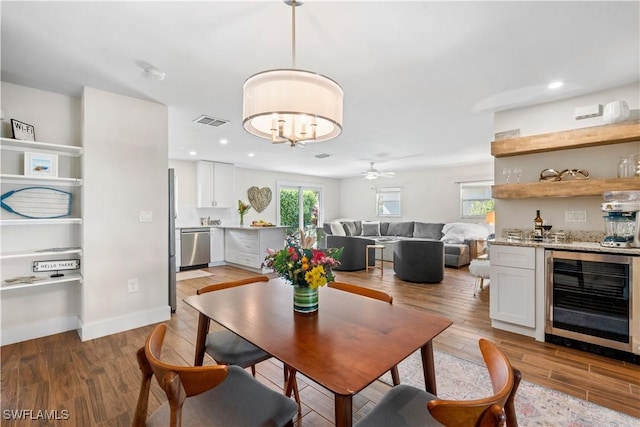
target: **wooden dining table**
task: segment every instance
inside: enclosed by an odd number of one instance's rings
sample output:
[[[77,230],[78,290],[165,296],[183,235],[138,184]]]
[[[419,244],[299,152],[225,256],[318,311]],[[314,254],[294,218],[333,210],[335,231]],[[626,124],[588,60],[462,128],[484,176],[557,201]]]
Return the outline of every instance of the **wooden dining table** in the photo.
[[[242,337],[333,393],[335,397],[335,426],[352,426],[352,397],[417,350],[421,351],[426,391],[436,395],[436,382],[432,340],[453,323],[449,319],[423,311],[399,306],[331,288],[325,287],[319,289],[319,311],[310,315],[295,313],[293,309],[293,287],[280,279],[267,281],[186,297],[183,301],[200,313],[196,343],[196,360],[204,354],[205,342],[210,319]]]

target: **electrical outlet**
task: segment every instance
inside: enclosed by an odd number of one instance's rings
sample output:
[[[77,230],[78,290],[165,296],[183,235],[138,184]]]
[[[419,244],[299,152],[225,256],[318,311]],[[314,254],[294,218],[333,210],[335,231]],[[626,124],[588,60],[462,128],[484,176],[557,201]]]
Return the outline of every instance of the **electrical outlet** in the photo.
[[[139,286],[138,279],[136,278],[134,279],[128,279],[128,292],[131,293],[138,292],[139,290]]]
[[[565,211],[565,222],[587,222],[587,215],[586,211]]]
[[[150,211],[140,211],[139,220],[141,222],[152,222],[152,212]]]

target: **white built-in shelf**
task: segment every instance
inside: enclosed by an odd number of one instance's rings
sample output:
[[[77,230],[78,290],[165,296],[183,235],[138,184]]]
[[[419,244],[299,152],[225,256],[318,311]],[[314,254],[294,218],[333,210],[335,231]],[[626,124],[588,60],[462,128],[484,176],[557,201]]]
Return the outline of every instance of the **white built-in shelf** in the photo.
[[[82,255],[82,248],[61,248],[59,249],[46,249],[38,251],[21,251],[7,252],[0,254],[0,259],[32,258],[44,256],[51,256],[62,255],[75,254]]]
[[[40,185],[65,186],[72,186],[70,187],[80,186],[83,184],[83,180],[78,178],[65,178],[61,177],[47,178],[33,177],[21,175],[7,174],[0,174],[0,182],[7,184],[17,184]]]
[[[83,147],[50,143],[35,141],[29,141],[17,140],[12,138],[0,137],[0,148],[8,150],[21,151],[36,150],[40,152],[50,153],[73,157],[80,157],[83,153]]]
[[[77,273],[71,274],[66,274],[62,277],[48,278],[30,283],[25,283],[7,284],[3,283],[0,287],[0,291],[4,292],[5,291],[14,290],[24,288],[36,287],[43,286],[47,286],[64,283],[73,282],[82,282],[83,278],[81,274]]]
[[[76,224],[82,224],[82,218],[63,218],[41,219],[37,219],[22,218],[18,219],[4,219],[0,220],[0,226],[27,225],[53,225]]]

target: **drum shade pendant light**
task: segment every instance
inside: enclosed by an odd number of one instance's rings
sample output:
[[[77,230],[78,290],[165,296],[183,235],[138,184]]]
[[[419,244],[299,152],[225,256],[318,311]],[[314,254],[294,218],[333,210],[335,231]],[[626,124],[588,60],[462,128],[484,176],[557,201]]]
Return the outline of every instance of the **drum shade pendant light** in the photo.
[[[276,143],[288,142],[292,147],[303,145],[307,141],[324,141],[337,137],[342,132],[343,108],[343,90],[334,80],[313,72],[296,69],[295,36],[295,6],[301,4],[301,0],[283,0],[286,4],[291,6],[292,14],[292,69],[278,69],[265,71],[249,77],[245,82],[243,88],[243,126],[249,133]]]

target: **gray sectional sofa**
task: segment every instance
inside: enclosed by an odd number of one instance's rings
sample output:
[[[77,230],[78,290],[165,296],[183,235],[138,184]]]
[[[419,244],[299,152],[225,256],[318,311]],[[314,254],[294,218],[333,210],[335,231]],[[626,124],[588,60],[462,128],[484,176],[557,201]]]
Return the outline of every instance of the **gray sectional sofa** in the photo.
[[[443,223],[427,223],[412,221],[393,222],[348,220],[339,220],[323,224],[323,229],[326,234],[326,247],[344,247],[342,264],[339,269],[351,271],[365,269],[365,249],[366,244],[381,244],[385,246],[384,259],[388,261],[393,261],[394,245],[398,240],[415,239],[425,239],[442,240],[444,244],[444,261],[446,267],[458,268],[470,264],[470,248],[471,240],[465,238],[466,232],[458,230],[452,225],[447,226]],[[465,225],[476,226],[474,230],[474,238],[487,238],[488,232],[483,236],[477,224],[451,223],[460,225],[463,229]],[[452,231],[447,234],[443,233],[443,229]],[[368,261],[372,263],[372,252]],[[367,239],[366,243],[361,241]]]

